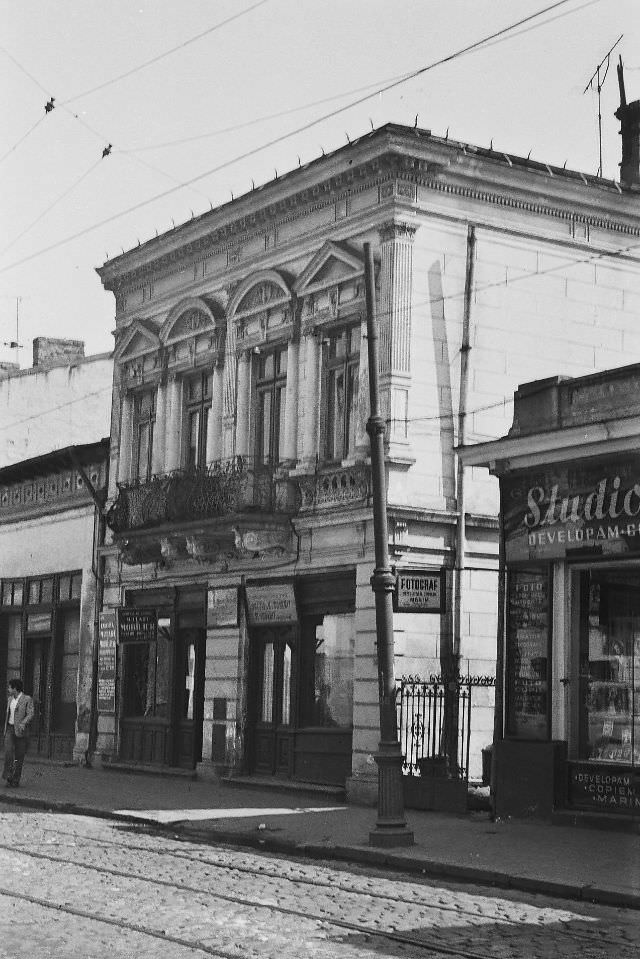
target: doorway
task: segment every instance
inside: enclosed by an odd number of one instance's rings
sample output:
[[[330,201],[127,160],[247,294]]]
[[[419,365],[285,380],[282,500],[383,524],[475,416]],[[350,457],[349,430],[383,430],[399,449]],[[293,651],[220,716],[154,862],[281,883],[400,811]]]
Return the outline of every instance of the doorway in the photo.
[[[254,695],[253,699],[255,714],[252,732],[252,772],[265,775],[277,775],[288,778],[291,774],[292,750],[292,716],[295,708],[292,702],[293,678],[293,665],[296,631],[291,627],[280,627],[256,630],[253,637],[254,670]]]
[[[48,736],[49,732],[49,707],[48,684],[50,637],[28,638],[26,642],[25,669],[24,683],[26,692],[31,692],[34,708],[34,717],[32,722],[31,747],[37,754],[47,756],[49,748]]]
[[[176,667],[177,677],[176,704],[176,764],[181,767],[194,768],[202,759],[202,735],[204,704],[204,666],[206,650],[206,634],[204,628],[179,626],[177,633],[176,653],[177,657]]]

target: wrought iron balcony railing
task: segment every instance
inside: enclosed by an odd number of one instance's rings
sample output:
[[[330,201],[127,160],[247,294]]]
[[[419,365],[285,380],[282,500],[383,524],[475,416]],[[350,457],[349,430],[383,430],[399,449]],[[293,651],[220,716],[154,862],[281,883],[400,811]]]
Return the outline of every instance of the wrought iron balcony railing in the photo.
[[[153,476],[147,483],[118,484],[118,496],[107,516],[107,523],[115,533],[219,517],[245,511],[293,514],[297,508],[295,487],[278,467],[249,465],[244,457],[236,457],[230,460],[213,462],[209,467],[177,471],[164,475]]]

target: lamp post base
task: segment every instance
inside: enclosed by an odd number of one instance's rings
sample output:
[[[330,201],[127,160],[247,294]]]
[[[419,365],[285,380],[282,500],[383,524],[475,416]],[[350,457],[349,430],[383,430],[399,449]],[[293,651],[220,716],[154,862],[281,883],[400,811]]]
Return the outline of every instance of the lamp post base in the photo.
[[[408,828],[404,815],[404,801],[402,768],[403,758],[398,742],[380,742],[378,752],[374,757],[378,767],[378,816],[375,827],[369,833],[369,844],[373,846],[385,847],[414,845],[414,832]]]

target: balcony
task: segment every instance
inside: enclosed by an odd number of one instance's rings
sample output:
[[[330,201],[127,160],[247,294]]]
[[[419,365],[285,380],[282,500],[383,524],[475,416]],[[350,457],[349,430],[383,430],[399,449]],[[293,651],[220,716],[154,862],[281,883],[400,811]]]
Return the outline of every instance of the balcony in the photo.
[[[107,515],[107,524],[117,534],[169,525],[178,525],[229,516],[240,513],[293,514],[297,509],[297,496],[294,484],[277,467],[249,465],[245,458],[236,457],[230,460],[215,462],[206,468],[177,471],[170,474],[154,476],[147,483],[118,485],[118,497]]]
[[[310,475],[298,477],[299,499],[299,512],[304,514],[368,504],[371,496],[371,466],[363,463],[359,463],[348,467],[324,467]]]

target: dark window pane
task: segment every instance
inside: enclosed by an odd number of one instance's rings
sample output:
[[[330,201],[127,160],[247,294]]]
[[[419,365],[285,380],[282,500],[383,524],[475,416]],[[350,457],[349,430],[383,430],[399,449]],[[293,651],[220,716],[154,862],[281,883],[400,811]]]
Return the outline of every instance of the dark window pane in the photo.
[[[71,594],[70,598],[74,600],[79,600],[81,596],[82,573],[77,573],[72,576],[71,589]]]
[[[40,603],[40,581],[36,580],[29,583],[29,588],[28,601],[30,605],[34,605]]]

